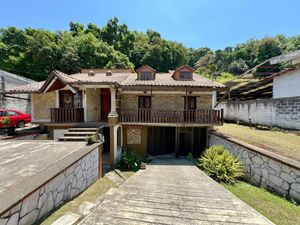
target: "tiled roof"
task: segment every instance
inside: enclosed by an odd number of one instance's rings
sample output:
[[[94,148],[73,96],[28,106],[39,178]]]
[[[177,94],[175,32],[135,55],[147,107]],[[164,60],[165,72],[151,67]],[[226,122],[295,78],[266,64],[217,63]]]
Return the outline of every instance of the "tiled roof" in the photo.
[[[18,86],[5,90],[5,93],[31,93],[38,92],[43,85],[45,81],[41,81],[43,82],[35,82],[30,84],[19,86]]]
[[[106,73],[95,73],[95,75],[91,76],[87,73],[80,73],[71,75],[67,75],[61,72],[57,71],[53,71],[52,76],[56,76],[60,78],[64,82],[67,84],[116,84],[122,87],[139,86],[158,86],[181,87],[205,87],[224,88],[225,86],[221,84],[212,81],[197,74],[193,74],[193,80],[174,80],[171,73],[157,73],[155,79],[156,80],[137,80],[137,73],[114,73],[113,72],[111,76],[107,76]],[[45,83],[45,81],[41,82],[38,82],[27,85],[14,87],[5,91],[7,93],[36,92],[40,91]],[[47,79],[49,84],[50,79]]]
[[[89,76],[88,73],[77,73],[79,74],[70,75],[70,77],[77,81],[73,81],[70,83],[75,83],[79,82],[86,83],[117,83],[119,84],[124,80],[130,75],[133,73],[112,73],[112,75],[111,76],[107,76],[106,73],[97,73],[93,76]]]
[[[172,76],[172,73],[157,73],[156,76],[155,80],[137,80],[137,75],[135,74],[130,74],[121,84],[121,86],[183,86],[188,87],[186,86],[197,87],[214,87],[221,88],[225,87],[224,85],[214,82],[213,82],[208,79],[196,74],[193,75],[193,80],[174,80]]]

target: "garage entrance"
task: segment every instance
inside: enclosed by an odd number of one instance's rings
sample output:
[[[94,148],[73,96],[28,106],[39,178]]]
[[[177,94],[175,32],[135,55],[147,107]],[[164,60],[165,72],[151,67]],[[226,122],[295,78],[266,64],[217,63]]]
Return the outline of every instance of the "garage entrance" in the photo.
[[[148,154],[153,156],[158,155],[162,155],[175,153],[176,133],[176,128],[174,127],[148,127],[148,133],[147,152]]]
[[[207,140],[207,128],[193,128],[189,127],[189,128],[184,127],[180,127],[178,128],[177,129],[177,149],[176,154],[182,156],[186,156],[191,152],[194,158],[198,158],[205,149],[206,148]]]

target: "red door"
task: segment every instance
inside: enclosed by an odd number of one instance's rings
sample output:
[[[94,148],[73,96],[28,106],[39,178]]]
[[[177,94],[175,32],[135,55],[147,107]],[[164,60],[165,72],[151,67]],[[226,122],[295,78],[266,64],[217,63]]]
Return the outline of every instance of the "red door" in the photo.
[[[111,98],[110,89],[108,88],[103,88],[105,89],[100,89],[101,93],[101,120],[103,121],[107,121],[108,119],[107,117],[110,111],[111,105]]]

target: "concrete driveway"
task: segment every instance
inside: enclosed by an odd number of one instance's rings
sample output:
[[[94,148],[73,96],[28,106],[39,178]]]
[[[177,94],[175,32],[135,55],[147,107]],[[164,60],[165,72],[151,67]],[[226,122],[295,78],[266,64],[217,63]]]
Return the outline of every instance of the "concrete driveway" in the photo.
[[[161,160],[156,160],[144,170],[138,172],[129,179],[122,185],[93,212],[80,223],[82,225],[107,224],[134,224],[138,225],[151,224],[168,224],[172,225],[183,224],[249,224],[273,224],[260,214],[227,191],[221,186],[207,176],[196,167],[186,160],[166,159]]]

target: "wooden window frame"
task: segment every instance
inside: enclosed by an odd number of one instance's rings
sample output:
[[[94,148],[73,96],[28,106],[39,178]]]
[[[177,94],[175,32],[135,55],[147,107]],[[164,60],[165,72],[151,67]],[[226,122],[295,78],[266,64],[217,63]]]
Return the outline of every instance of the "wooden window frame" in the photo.
[[[152,100],[151,96],[138,96],[138,108],[141,109],[151,109],[152,107]],[[146,107],[146,99],[149,99],[149,108]],[[143,101],[143,102],[141,105],[141,101]],[[142,105],[143,104],[143,107]]]
[[[72,107],[70,108],[83,108],[83,98],[82,91],[78,91],[77,93],[79,93],[80,97],[80,107],[75,106],[75,102],[74,100],[75,94],[69,90],[59,90],[59,108],[65,108],[65,106],[63,102],[63,96],[61,96],[65,93],[70,93],[72,97]]]
[[[180,71],[179,74],[179,78],[185,80],[192,80],[193,78],[193,73],[189,71]]]
[[[140,74],[139,78],[141,79],[139,80],[153,80],[154,76],[153,72],[147,71],[141,71]]]

